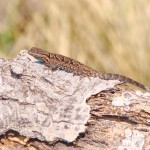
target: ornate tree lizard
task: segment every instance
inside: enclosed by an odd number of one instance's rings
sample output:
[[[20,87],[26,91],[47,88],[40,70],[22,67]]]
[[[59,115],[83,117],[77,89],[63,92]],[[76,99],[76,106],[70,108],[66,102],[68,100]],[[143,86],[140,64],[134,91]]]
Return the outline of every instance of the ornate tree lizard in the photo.
[[[86,77],[99,77],[100,79],[107,80],[118,80],[122,82],[123,83],[129,83],[136,86],[141,88],[150,92],[150,88],[147,87],[140,83],[129,78],[118,74],[106,73],[101,73],[79,62],[75,60],[68,57],[63,56],[63,55],[52,53],[50,53],[41,49],[34,47],[27,52],[31,55],[36,58],[47,66],[52,70],[54,71],[58,69],[61,70],[63,70],[69,73],[73,73],[74,75]]]

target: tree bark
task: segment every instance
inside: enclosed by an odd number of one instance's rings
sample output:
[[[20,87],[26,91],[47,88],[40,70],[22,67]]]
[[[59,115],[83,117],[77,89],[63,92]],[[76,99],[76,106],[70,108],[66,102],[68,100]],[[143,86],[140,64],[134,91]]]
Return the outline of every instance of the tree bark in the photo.
[[[21,51],[20,55],[13,59],[0,59],[0,105],[1,109],[0,118],[0,125],[1,139],[0,148],[3,150],[13,149],[24,150],[28,149],[32,150],[37,149],[45,150],[58,149],[87,149],[91,150],[112,149],[134,149],[139,150],[146,149],[150,149],[150,93],[124,84],[117,80],[102,80],[98,78],[88,77],[83,78],[61,70],[53,71],[38,62],[32,57],[27,54],[27,51]]]

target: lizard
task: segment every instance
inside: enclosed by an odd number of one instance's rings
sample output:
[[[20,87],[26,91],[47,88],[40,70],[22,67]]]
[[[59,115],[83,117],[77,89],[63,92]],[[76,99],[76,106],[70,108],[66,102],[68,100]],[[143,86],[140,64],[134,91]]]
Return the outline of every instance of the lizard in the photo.
[[[118,80],[122,83],[128,83],[136,86],[149,92],[150,92],[150,88],[145,86],[142,84],[132,79],[122,75],[109,73],[103,73],[99,72],[96,70],[85,65],[84,64],[77,61],[73,59],[62,55],[49,52],[46,51],[39,48],[33,47],[28,51],[28,55],[29,54],[38,60],[42,63],[43,63],[53,71],[58,70],[58,69],[61,70],[65,71],[69,73],[73,73],[73,75],[85,77],[97,77],[104,80]]]

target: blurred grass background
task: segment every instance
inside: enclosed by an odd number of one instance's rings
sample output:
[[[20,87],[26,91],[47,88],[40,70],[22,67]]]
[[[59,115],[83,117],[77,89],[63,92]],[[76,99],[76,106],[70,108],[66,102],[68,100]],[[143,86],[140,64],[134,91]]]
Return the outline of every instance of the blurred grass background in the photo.
[[[150,86],[150,19],[150,1],[146,0],[123,0],[125,1],[117,0],[76,0],[72,1],[68,0],[32,0],[28,1],[18,0],[0,0],[0,57],[11,58],[16,56],[21,49],[29,49],[34,46],[71,57],[88,65],[100,71],[105,72],[119,73],[120,74],[125,75],[145,84]]]

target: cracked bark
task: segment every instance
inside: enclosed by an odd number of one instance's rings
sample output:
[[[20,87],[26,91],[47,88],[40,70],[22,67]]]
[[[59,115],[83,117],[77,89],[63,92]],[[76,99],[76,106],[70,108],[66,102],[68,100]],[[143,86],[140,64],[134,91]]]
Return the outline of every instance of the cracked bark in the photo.
[[[0,103],[1,111],[0,115],[1,135],[1,139],[0,148],[3,149],[58,149],[91,149],[89,150],[101,149],[150,149],[150,94],[145,91],[136,90],[136,87],[130,87],[130,85],[117,85],[121,83],[116,80],[107,81],[96,78],[83,78],[58,70],[53,72],[43,65],[37,62],[31,56],[27,55],[27,51],[22,51],[19,56],[10,60],[4,59],[0,59]]]

